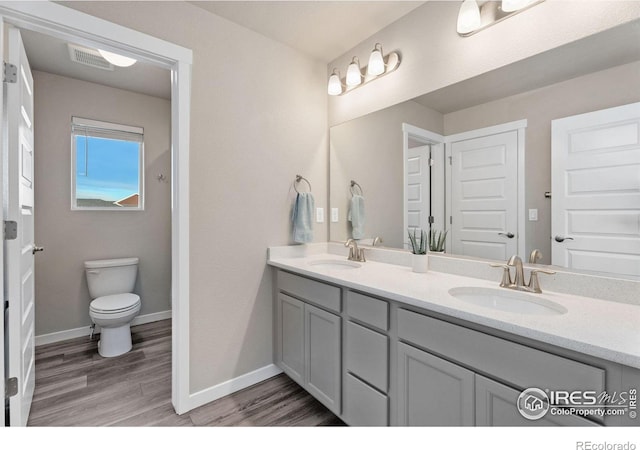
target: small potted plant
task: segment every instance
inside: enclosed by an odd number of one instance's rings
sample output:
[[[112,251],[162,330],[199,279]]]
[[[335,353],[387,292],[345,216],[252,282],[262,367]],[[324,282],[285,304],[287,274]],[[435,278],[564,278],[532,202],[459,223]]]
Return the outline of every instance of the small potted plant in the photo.
[[[421,229],[414,229],[413,232],[409,229],[408,233],[409,241],[413,255],[412,256],[412,267],[414,272],[420,273],[424,273],[428,271],[428,258],[427,254],[428,240],[428,233]]]
[[[429,233],[428,243],[429,251],[437,253],[444,253],[445,249],[446,238],[448,230],[443,231],[439,231],[432,229]]]

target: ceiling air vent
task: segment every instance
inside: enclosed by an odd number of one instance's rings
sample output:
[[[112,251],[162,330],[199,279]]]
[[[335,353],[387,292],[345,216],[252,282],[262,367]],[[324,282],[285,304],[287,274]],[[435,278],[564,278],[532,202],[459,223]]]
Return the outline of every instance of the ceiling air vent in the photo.
[[[109,71],[114,71],[114,66],[102,57],[97,50],[91,49],[68,43],[68,47],[70,58],[73,61],[88,66]]]

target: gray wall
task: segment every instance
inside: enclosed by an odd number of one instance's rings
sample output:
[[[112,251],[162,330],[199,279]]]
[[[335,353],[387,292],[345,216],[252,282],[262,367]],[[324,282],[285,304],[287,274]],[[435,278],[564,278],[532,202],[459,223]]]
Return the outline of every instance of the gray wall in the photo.
[[[348,183],[353,179],[361,185],[365,195],[365,238],[372,238],[378,236],[382,237],[384,246],[403,248],[404,235],[403,224],[403,140],[402,123],[407,123],[439,134],[443,132],[443,115],[413,101],[408,101],[330,128],[330,207],[339,207],[339,222],[330,224],[330,239],[344,241],[352,236],[350,223],[346,220],[351,196]]]
[[[161,183],[155,178],[161,173],[170,178],[171,169],[170,152],[170,101],[34,70],[35,114],[35,241],[46,249],[36,259],[36,335],[82,327],[91,323],[88,312],[90,300],[82,261],[88,260],[134,256],[141,258],[136,291],[141,297],[142,303],[141,315],[170,310],[171,268],[171,237],[170,182]],[[72,115],[87,118],[144,127],[145,171],[145,211],[72,211],[70,198],[71,168],[70,128]]]
[[[272,283],[270,270],[266,265],[266,248],[272,245],[285,245],[291,242],[290,209],[293,198],[291,186],[296,173],[310,179],[317,206],[327,208],[328,165],[326,64],[186,2],[66,2],[65,5],[188,48],[193,50],[191,126],[190,201],[190,391],[194,393],[273,363]],[[327,223],[315,226],[315,241],[327,241]]]
[[[525,150],[525,209],[538,208],[539,219],[537,222],[526,221],[526,257],[535,247],[543,252],[543,263],[550,264],[551,250],[551,200],[544,197],[544,191],[551,191],[551,121],[555,119],[640,101],[640,61],[616,67],[520,94],[444,115],[444,133],[448,135],[521,119],[527,119]]]

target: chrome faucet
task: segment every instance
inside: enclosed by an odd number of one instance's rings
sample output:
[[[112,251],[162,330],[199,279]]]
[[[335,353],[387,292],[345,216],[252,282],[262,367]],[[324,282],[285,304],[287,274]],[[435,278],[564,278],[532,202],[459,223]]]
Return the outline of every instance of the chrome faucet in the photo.
[[[499,287],[527,292],[536,293],[542,293],[538,278],[538,273],[542,273],[551,275],[557,272],[539,268],[531,270],[529,283],[525,284],[524,280],[525,280],[523,264],[521,258],[516,255],[511,256],[506,264],[489,264],[493,267],[499,267],[504,269],[503,276]],[[511,279],[511,267],[515,267],[515,278]]]
[[[345,243],[345,247],[349,247],[349,253],[348,260],[362,262],[366,262],[364,253],[364,249],[359,249],[356,240],[352,239],[348,239]]]
[[[381,237],[376,237],[373,239],[372,246],[373,247],[379,246],[383,242]]]
[[[538,260],[539,260],[542,258],[542,254],[539,249],[534,249],[531,253],[529,259],[529,263],[532,264],[536,264]]]

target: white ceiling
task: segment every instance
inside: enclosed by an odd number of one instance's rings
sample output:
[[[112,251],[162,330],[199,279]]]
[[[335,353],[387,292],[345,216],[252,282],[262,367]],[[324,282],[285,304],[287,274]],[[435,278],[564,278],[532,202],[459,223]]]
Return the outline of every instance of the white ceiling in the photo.
[[[328,63],[406,14],[425,3],[424,1],[244,1],[194,1],[190,3],[305,53],[323,62]]]
[[[162,98],[170,99],[170,71],[139,61],[131,67],[115,67],[113,71],[107,71],[87,66],[71,61],[66,42],[46,35],[23,29],[21,33],[28,59],[32,69],[100,84]]]

